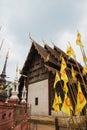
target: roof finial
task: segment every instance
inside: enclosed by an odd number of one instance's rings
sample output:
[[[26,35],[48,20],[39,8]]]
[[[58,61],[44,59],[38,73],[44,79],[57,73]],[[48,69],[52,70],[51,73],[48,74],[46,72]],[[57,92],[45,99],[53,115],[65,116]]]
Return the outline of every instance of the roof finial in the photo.
[[[48,54],[45,60],[47,63],[50,59],[50,54]]]
[[[42,40],[44,47],[46,46],[46,42],[42,39]]]
[[[31,36],[29,32],[29,37],[32,43],[34,41]]]
[[[54,47],[55,45],[53,41],[52,40],[51,42]]]

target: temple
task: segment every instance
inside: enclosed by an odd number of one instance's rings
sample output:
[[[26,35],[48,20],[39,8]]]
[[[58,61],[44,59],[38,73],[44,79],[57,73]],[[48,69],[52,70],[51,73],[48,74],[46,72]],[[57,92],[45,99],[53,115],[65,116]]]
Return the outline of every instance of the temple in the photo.
[[[21,91],[23,83],[23,80],[26,80],[26,87],[28,92],[27,95],[27,101],[31,106],[31,114],[34,115],[52,115],[53,111],[52,105],[53,103],[55,92],[55,91],[53,87],[56,72],[57,70],[60,76],[61,58],[62,57],[64,57],[65,60],[67,65],[66,71],[68,78],[68,82],[67,84],[69,91],[68,93],[74,108],[75,108],[75,105],[77,98],[77,80],[79,81],[81,85],[82,89],[83,92],[86,98],[87,88],[87,75],[81,76],[82,74],[83,66],[82,68],[81,64],[72,58],[68,58],[68,56],[60,49],[59,49],[55,44],[53,49],[45,43],[44,47],[43,47],[38,44],[33,40],[32,39],[32,43],[30,51],[25,61],[22,71],[22,75],[26,75],[26,77],[22,76],[21,75],[20,81],[20,88],[19,86],[20,95],[21,97]],[[65,81],[61,80],[57,82],[56,87],[57,94],[60,94],[63,102],[64,99],[64,94],[63,90],[64,82]],[[73,67],[76,74],[76,80],[74,80],[71,73],[72,67]],[[85,107],[82,112],[84,115],[85,111]]]
[[[86,103],[87,95],[87,72],[83,74],[83,66],[73,58],[69,56],[55,45],[54,46],[53,48],[48,45],[45,42],[44,46],[39,45],[38,43],[31,38],[31,47],[26,58],[22,69],[20,78],[18,79],[17,74],[14,81],[14,83],[12,83],[12,91],[10,96],[8,99],[7,106],[11,108],[10,112],[5,114],[9,115],[9,120],[8,130],[9,130],[9,128],[16,130],[34,130],[38,129],[39,130],[43,129],[52,130],[64,130],[71,129],[71,130],[75,129],[79,130],[80,129],[85,130],[87,127],[87,107]],[[6,67],[7,59],[7,55],[6,58],[0,81],[2,83],[6,83]],[[61,102],[59,98],[59,97],[61,97]],[[9,121],[14,120],[11,123]],[[4,128],[5,127],[0,127],[0,128]],[[12,116],[10,116],[11,112]],[[6,105],[1,105],[4,106]]]

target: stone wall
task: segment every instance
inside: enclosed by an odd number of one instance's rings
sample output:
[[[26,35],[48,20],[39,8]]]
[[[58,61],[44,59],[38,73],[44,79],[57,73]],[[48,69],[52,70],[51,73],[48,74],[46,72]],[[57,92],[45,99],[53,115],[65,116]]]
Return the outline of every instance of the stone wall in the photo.
[[[0,102],[0,130],[28,130],[28,118],[27,114],[26,107],[22,105],[12,104],[8,103]]]

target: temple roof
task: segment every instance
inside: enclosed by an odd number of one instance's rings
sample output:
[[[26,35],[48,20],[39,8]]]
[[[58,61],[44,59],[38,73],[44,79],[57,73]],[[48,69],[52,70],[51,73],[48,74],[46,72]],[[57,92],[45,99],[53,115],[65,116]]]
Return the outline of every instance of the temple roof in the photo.
[[[45,61],[48,54],[46,50],[41,46],[34,41],[32,41],[32,46],[31,44],[30,52],[28,54],[26,59],[21,73],[24,73],[24,75],[27,68],[27,63],[29,68],[29,62],[27,62],[32,60],[32,56],[35,52],[35,49],[41,57],[41,59],[42,57]]]
[[[64,52],[55,45],[54,44],[54,48],[52,48],[46,44],[45,45],[44,47],[40,46],[38,43],[33,40],[32,43],[30,50],[25,61],[24,65],[22,69],[22,73],[21,71],[22,74],[26,74],[26,70],[29,68],[29,64],[32,59],[33,54],[35,54],[35,49],[44,61],[45,64],[50,63],[54,64],[56,66],[60,66],[61,61],[61,57],[62,55],[65,59],[68,67],[70,68],[70,70],[72,65],[77,72],[78,73],[77,61],[76,61],[72,58],[68,58],[68,56],[64,53],[66,52]],[[82,68],[82,67],[80,63],[78,61],[78,64],[80,68],[81,70]]]
[[[56,70],[60,71],[61,61],[61,56],[63,56],[66,62],[67,66],[67,70],[70,71],[71,71],[71,69],[72,65],[76,73],[77,77],[81,78],[81,76],[79,72],[79,69],[82,73],[83,66],[82,68],[81,64],[72,58],[68,58],[68,57],[65,52],[60,49],[55,45],[54,44],[54,48],[51,48],[49,45],[45,44],[44,47],[40,46],[38,43],[33,40],[32,39],[32,44],[29,52],[26,59],[23,67],[22,70],[21,74],[27,75],[28,70],[31,62],[33,60],[32,57],[33,56],[37,53],[36,52],[38,53],[43,60],[44,61],[44,65],[47,69],[48,71],[52,71],[52,73],[55,73],[55,69]]]

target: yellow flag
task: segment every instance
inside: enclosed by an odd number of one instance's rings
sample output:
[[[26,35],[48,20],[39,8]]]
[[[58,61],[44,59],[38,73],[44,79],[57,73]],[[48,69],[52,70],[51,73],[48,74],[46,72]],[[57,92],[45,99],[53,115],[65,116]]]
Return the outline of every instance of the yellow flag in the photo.
[[[60,110],[59,107],[59,101],[56,91],[55,94],[54,101],[52,107],[56,113],[57,112]]]
[[[76,58],[76,55],[71,45],[69,43],[69,46],[67,46],[66,56],[67,54],[70,58],[71,55],[73,58]]]
[[[79,111],[80,113],[86,104],[86,100],[84,95],[81,89],[80,82],[78,82],[78,88],[77,99],[77,103],[75,107],[75,114],[78,115],[79,113]]]
[[[73,57],[74,58],[76,58],[76,55],[72,47],[71,46],[70,44],[71,54]]]
[[[60,95],[60,93],[58,97],[59,100],[59,104],[63,103],[62,102],[62,100]]]
[[[68,76],[67,78],[66,70],[63,70],[61,73],[61,80],[63,80],[66,84],[68,81]]]
[[[61,111],[65,113],[69,116],[71,115],[71,110],[73,110],[73,109],[70,99],[67,94],[66,92],[65,95],[64,101],[62,106]]]
[[[67,93],[68,91],[68,87],[65,81],[64,84],[63,91]]]
[[[72,66],[71,70],[71,74],[74,80],[76,80],[76,74],[74,68]]]
[[[63,69],[64,71],[67,66],[65,61],[63,57],[62,56],[61,66],[60,73],[62,73]]]
[[[65,81],[63,82],[68,82],[68,78],[66,72],[66,70],[65,70],[67,66],[65,61],[63,57],[62,56],[61,67],[60,72],[61,76],[61,80]]]
[[[67,46],[66,55],[68,55],[70,58],[71,54],[71,50],[69,46]]]
[[[87,73],[87,66],[84,66],[82,71],[83,75],[86,75]]]
[[[86,64],[87,61],[87,58],[85,54],[83,52],[83,60]]]
[[[81,40],[81,35],[78,31],[77,35],[76,44],[80,46],[80,47],[84,47],[84,46]]]
[[[55,88],[56,87],[56,83],[61,80],[60,79],[58,72],[56,71],[55,79],[53,87]]]

